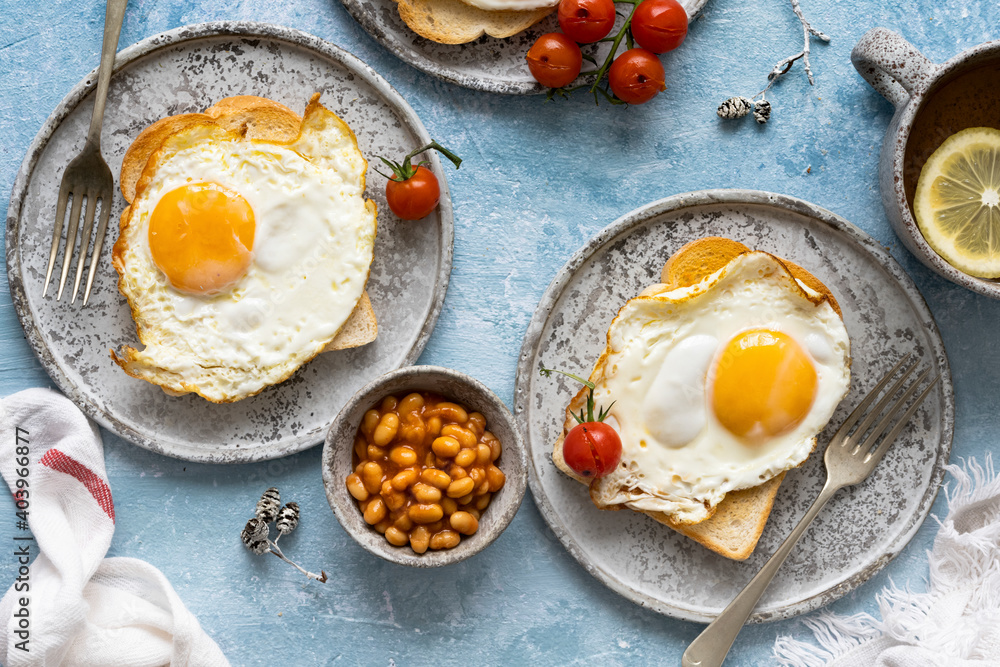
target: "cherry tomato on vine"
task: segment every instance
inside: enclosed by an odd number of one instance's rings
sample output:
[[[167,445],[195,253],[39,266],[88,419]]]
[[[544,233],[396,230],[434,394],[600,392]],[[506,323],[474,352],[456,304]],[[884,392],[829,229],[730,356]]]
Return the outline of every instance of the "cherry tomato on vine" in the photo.
[[[527,53],[526,57],[532,76],[542,85],[551,88],[560,88],[566,86],[574,81],[580,73],[582,65],[582,54],[578,45],[564,34],[560,33],[548,33],[539,37]]]
[[[586,412],[581,408],[579,415],[573,414],[578,424],[568,432],[564,439],[562,451],[564,460],[571,469],[582,477],[591,478],[604,476],[616,469],[621,460],[622,446],[620,436],[612,426],[604,422],[614,404],[605,409],[599,409],[596,419],[594,413],[595,404],[594,395],[595,384],[583,378],[567,372],[541,367],[539,372],[547,378],[553,371],[583,383],[588,388]]]
[[[592,43],[606,37],[614,26],[616,16],[614,0],[561,0],[558,6],[558,19],[560,27],[567,36],[578,43]]]
[[[659,54],[675,49],[684,41],[688,28],[688,18],[685,9],[675,0],[643,0],[636,9],[631,21],[631,31],[636,43],[640,46],[654,53]]]
[[[578,474],[587,478],[604,476],[616,469],[621,460],[622,448],[620,436],[611,426],[604,422],[586,422],[577,425],[568,433],[563,443],[563,456],[567,465]]]
[[[440,188],[437,178],[430,170],[423,166],[418,166],[410,178],[400,181],[393,179],[389,180],[386,187],[386,196],[389,207],[397,216],[405,220],[417,220],[427,216],[438,205],[440,194]]]
[[[624,52],[613,62],[608,71],[608,79],[611,90],[621,100],[629,104],[641,104],[649,101],[665,88],[665,71],[658,57],[644,48],[634,48]]]
[[[430,214],[438,204],[440,196],[440,188],[437,178],[433,172],[423,166],[424,161],[412,166],[411,160],[415,155],[431,149],[439,151],[455,164],[459,169],[462,159],[436,142],[432,142],[407,154],[402,163],[397,163],[380,156],[378,157],[393,171],[391,176],[379,173],[388,179],[386,190],[387,203],[394,214],[403,220],[418,220]]]

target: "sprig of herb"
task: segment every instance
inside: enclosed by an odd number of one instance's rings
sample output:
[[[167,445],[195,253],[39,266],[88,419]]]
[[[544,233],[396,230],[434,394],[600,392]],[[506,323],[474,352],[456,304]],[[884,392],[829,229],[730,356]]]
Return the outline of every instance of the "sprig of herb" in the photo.
[[[599,409],[597,419],[594,418],[594,411],[595,403],[593,395],[596,385],[592,382],[574,374],[555,369],[550,369],[540,366],[540,374],[544,377],[551,377],[552,372],[555,372],[578,381],[585,385],[588,389],[586,414],[582,408],[579,415],[571,413],[578,423],[603,422],[609,414],[614,402],[606,408]]]

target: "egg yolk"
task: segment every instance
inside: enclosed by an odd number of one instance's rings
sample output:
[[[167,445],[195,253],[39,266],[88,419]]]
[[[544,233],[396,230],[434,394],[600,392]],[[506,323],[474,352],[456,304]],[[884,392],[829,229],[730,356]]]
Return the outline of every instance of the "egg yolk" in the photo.
[[[712,399],[715,414],[720,423],[733,434],[756,443],[791,430],[805,418],[815,398],[817,387],[817,373],[809,356],[794,339],[783,333],[769,330],[751,330],[739,334],[727,343],[716,366]]]
[[[214,183],[197,183],[182,186],[165,194],[156,205],[149,223],[148,239],[153,260],[176,289],[189,293],[207,295],[218,293],[237,281],[245,274],[251,263],[255,228],[254,214],[248,202],[239,194]]]

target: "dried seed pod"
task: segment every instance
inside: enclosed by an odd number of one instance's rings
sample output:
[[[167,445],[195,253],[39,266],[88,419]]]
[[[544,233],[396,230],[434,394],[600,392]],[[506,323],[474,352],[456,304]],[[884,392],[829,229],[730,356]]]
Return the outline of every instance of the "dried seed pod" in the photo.
[[[771,104],[767,101],[762,99],[755,102],[753,115],[758,124],[765,124],[768,122],[771,112]]]
[[[267,523],[275,521],[279,509],[281,505],[279,492],[277,488],[273,487],[267,489],[257,503],[255,515]]]
[[[297,527],[299,519],[299,506],[294,502],[289,502],[281,508],[278,513],[276,525],[278,532],[283,535],[290,533]]]
[[[742,96],[736,96],[728,99],[719,105],[717,111],[717,115],[725,119],[733,119],[740,118],[748,114],[754,106],[751,100]]]
[[[268,523],[259,517],[254,517],[249,520],[241,533],[241,538],[245,546],[254,553],[260,555],[268,550]]]

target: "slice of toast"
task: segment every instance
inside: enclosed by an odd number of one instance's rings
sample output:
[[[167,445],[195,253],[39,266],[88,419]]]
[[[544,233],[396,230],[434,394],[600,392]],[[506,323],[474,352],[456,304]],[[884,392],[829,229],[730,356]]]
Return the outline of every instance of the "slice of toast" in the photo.
[[[137,186],[148,161],[170,136],[205,120],[211,120],[229,131],[236,132],[250,140],[262,140],[274,143],[290,143],[298,137],[301,129],[302,118],[289,108],[275,101],[260,97],[244,95],[224,98],[202,113],[182,114],[163,118],[144,129],[133,142],[124,156],[120,176],[120,189],[129,205],[135,199]],[[378,330],[376,317],[366,290],[335,338],[324,348],[323,352],[359,347],[374,341]],[[128,208],[122,217],[127,220]]]
[[[782,473],[758,486],[728,493],[716,508],[715,513],[707,520],[696,524],[684,525],[675,524],[665,514],[657,512],[646,512],[650,517],[668,526],[717,553],[733,560],[744,560],[750,556],[758,542],[771,511],[777,492],[786,472]]]
[[[675,521],[663,512],[647,511],[643,513],[683,534],[722,556],[735,560],[744,560],[750,556],[755,548],[772,509],[774,500],[785,473],[783,473],[757,486],[728,493],[706,520],[692,524],[683,524]],[[693,285],[725,266],[737,256],[750,251],[746,245],[721,237],[707,237],[689,243],[677,250],[666,263],[661,274],[661,283],[649,287],[641,294],[648,296],[682,287]],[[579,409],[579,401],[584,394],[582,390],[569,405],[563,431],[553,449],[553,461],[560,470],[588,486],[591,480],[579,476],[568,467],[562,455],[563,440],[574,423],[569,412]],[[842,317],[841,310],[832,293],[824,284],[803,268],[784,259],[780,259],[792,276],[828,299],[835,311]]]
[[[376,340],[378,330],[376,317],[366,290],[362,294],[358,303],[336,336],[322,351],[323,353],[363,346]]]
[[[539,9],[523,11],[504,10],[498,11],[487,11],[458,0],[396,0],[400,17],[417,34],[435,42],[445,44],[461,44],[473,41],[484,35],[500,38],[506,38],[523,31],[555,11],[555,6]]]

